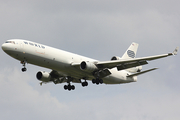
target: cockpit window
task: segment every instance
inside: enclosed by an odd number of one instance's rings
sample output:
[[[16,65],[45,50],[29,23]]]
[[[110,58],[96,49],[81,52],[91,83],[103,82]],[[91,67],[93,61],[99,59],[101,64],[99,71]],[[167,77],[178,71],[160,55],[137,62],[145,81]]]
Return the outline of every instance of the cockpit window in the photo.
[[[15,44],[15,42],[13,41],[7,41],[4,43],[10,43]]]

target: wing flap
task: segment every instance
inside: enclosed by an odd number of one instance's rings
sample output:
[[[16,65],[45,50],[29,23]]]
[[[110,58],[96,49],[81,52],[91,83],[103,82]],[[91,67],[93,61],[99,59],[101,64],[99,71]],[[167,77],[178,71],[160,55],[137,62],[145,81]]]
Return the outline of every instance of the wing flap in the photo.
[[[50,75],[53,76],[51,77],[56,79],[62,77],[63,77],[58,71],[52,70],[50,73]]]
[[[95,73],[94,75],[99,78],[103,78],[111,74],[111,72],[106,68],[102,70],[100,70],[96,72]]]
[[[118,71],[121,70],[130,68],[142,65],[148,64],[148,62],[146,61],[133,61],[135,62],[126,63],[118,65],[117,66]]]

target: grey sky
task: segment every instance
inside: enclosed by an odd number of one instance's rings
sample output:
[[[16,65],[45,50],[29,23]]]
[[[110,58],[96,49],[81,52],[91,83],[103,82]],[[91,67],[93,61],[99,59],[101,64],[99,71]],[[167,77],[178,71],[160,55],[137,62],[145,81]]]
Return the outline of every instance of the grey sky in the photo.
[[[103,60],[110,60],[112,56],[116,55],[121,57],[122,55],[132,42],[136,42],[140,45],[138,51],[137,57],[140,57],[165,53],[172,52],[176,46],[180,46],[180,9],[179,7],[180,1],[176,0],[153,0],[149,1],[141,0],[106,0],[102,1],[98,0],[75,0],[64,1],[54,0],[49,1],[47,0],[18,0],[14,1],[12,0],[4,1],[0,0],[0,43],[3,44],[6,40],[14,38],[19,38],[37,42],[68,51],[96,59]],[[55,85],[51,83],[41,86],[39,85],[39,81],[34,77],[39,70],[51,71],[50,70],[31,65],[27,66],[28,70],[25,74],[21,72],[21,66],[19,62],[11,58],[0,49],[1,60],[0,65],[0,119],[35,120],[43,119],[47,120],[52,119],[81,119],[98,120],[121,119],[128,120],[132,119],[139,120],[160,120],[179,119],[180,103],[180,95],[179,66],[180,55],[151,62],[146,66],[143,66],[143,69],[157,67],[161,68],[155,71],[138,77],[139,82],[121,85],[102,85],[98,86],[94,85],[89,82],[89,86],[84,88],[79,84],[75,84],[77,90],[69,92],[63,89],[63,84],[59,85]]]

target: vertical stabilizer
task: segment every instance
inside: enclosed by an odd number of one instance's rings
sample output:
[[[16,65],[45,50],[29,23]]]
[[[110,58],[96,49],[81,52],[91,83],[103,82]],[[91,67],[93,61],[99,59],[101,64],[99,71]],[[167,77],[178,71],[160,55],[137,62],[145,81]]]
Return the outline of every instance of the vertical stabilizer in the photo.
[[[122,59],[124,59],[135,58],[136,56],[137,51],[138,47],[138,44],[133,42],[129,47],[122,57]]]

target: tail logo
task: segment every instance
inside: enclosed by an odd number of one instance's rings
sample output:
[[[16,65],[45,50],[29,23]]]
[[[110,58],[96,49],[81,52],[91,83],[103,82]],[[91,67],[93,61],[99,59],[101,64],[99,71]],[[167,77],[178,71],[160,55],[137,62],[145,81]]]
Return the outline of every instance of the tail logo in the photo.
[[[128,50],[127,53],[129,57],[134,58],[135,58],[135,54],[134,51]]]

